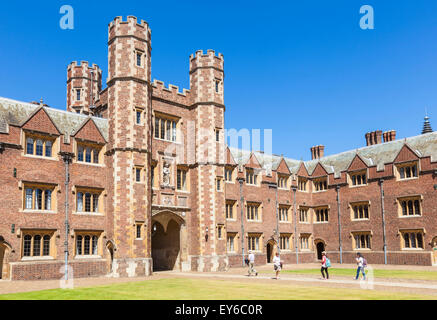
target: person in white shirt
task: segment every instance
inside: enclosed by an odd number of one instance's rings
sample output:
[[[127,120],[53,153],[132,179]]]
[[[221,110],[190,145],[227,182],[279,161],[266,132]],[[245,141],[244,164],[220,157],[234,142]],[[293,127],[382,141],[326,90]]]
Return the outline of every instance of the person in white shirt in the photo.
[[[281,267],[282,265],[280,257],[278,251],[273,259],[274,269],[276,272],[276,280],[280,279],[279,278],[279,274],[282,268]]]
[[[255,261],[255,256],[253,252],[251,251],[249,251],[249,257],[248,255],[249,264],[249,268],[248,272],[250,277],[254,272],[257,277],[258,273],[255,269],[254,267]]]
[[[357,253],[356,261],[357,263],[357,273],[355,278],[353,279],[358,280],[359,278],[360,272],[360,270],[363,276],[364,281],[366,277],[365,272],[364,263],[364,259],[361,253]]]

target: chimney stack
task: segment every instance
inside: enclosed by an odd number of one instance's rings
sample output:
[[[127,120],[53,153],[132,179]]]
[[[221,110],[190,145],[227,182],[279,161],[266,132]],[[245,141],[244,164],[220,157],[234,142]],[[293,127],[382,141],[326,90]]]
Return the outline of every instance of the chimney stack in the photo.
[[[367,146],[375,145],[377,144],[381,144],[382,142],[382,132],[381,130],[377,130],[377,131],[370,132],[365,134],[366,142]]]
[[[319,159],[323,157],[324,157],[324,152],[325,146],[321,145],[319,145],[311,148],[311,150],[312,160]]]
[[[383,136],[384,142],[388,142],[395,141],[396,139],[396,131],[394,130],[390,130],[392,131],[387,131],[383,133]]]

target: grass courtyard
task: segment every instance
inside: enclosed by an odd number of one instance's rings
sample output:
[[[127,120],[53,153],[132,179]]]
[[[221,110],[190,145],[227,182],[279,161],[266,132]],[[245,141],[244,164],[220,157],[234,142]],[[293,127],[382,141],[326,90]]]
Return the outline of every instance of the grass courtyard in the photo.
[[[59,289],[0,295],[0,300],[320,300],[389,300],[393,299],[400,300],[412,300],[437,299],[437,296],[428,295],[408,294],[386,291],[351,289],[294,285],[290,283],[269,283],[222,280],[214,280],[183,278],[165,278],[161,279],[137,282],[129,282],[95,287],[66,290]]]

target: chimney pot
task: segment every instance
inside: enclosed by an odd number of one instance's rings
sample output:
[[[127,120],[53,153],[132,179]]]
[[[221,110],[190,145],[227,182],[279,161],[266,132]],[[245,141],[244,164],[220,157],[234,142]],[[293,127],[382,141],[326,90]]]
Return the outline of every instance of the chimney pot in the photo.
[[[388,142],[395,141],[396,139],[396,131],[394,130],[390,130],[392,131],[388,131],[384,132],[383,136],[384,138],[384,142]]]
[[[321,145],[319,145],[311,148],[311,150],[312,160],[319,159],[323,157],[324,157],[324,152],[325,146]]]
[[[383,132],[380,130],[375,131],[366,133],[365,137],[366,139],[366,145],[369,146],[382,143]],[[384,141],[386,136],[384,132]]]

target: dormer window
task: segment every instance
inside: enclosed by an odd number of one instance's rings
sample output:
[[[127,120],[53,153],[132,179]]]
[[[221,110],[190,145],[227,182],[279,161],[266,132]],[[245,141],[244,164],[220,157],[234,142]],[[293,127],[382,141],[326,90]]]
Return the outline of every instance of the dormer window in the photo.
[[[353,186],[362,186],[367,184],[367,176],[365,171],[360,171],[362,172],[358,172],[349,174],[350,180],[350,185]]]
[[[318,178],[313,181],[314,185],[314,189],[316,192],[323,191],[327,190],[327,178]]]
[[[246,184],[251,185],[257,185],[257,175],[256,175],[254,170],[252,169],[246,169]]]
[[[41,157],[52,157],[53,146],[55,142],[55,139],[53,138],[46,137],[42,135],[36,135],[26,134],[26,138],[25,142],[26,146],[26,151],[25,151],[27,155],[33,155]]]
[[[94,145],[82,143],[78,143],[77,150],[77,162],[89,163],[89,164],[93,163],[96,164],[100,163],[100,159],[99,154],[100,156],[101,147],[97,145]]]
[[[308,191],[307,190],[307,182],[308,180],[306,178],[298,177],[298,190],[304,192]]]
[[[278,175],[278,188],[283,189],[287,189],[288,187],[288,176],[282,175]]]
[[[225,170],[225,181],[228,182],[232,182],[233,180],[233,168],[231,167],[226,167]]]
[[[397,174],[398,180],[402,180],[413,179],[418,177],[418,166],[416,162],[412,163],[402,164],[396,166],[397,170]]]

